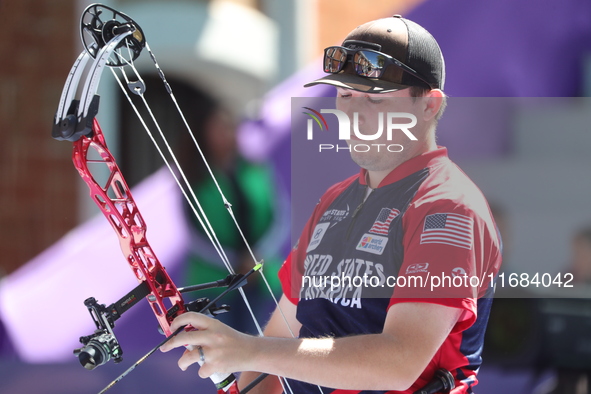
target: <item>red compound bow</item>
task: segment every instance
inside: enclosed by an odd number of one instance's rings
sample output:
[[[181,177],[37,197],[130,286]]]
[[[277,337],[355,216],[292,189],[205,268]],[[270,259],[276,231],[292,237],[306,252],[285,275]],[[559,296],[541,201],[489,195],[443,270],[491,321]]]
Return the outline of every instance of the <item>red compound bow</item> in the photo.
[[[215,302],[228,292],[237,289],[244,296],[241,287],[249,275],[260,270],[263,264],[257,263],[250,247],[246,243],[255,263],[253,269],[244,275],[235,275],[221,246],[190,187],[191,199],[181,185],[177,172],[182,176],[183,182],[188,183],[170,147],[166,143],[178,171],[172,169],[144,122],[140,119],[172,173],[209,238],[230,271],[230,275],[224,279],[211,283],[181,288],[177,288],[150,246],[146,237],[147,228],[130,190],[106,144],[104,136],[95,117],[98,113],[99,97],[96,93],[105,66],[110,67],[131,104],[130,97],[115,70],[119,70],[125,80],[129,90],[143,98],[145,87],[133,63],[145,47],[148,51],[171,97],[176,104],[172,91],[146,42],[144,34],[139,25],[126,15],[104,5],[93,4],[84,11],[81,20],[81,36],[85,48],[75,62],[66,81],[55,118],[52,133],[53,138],[74,142],[73,163],[90,190],[90,195],[117,234],[123,254],[139,283],[137,287],[108,307],[91,297],[84,301],[97,327],[93,334],[81,338],[82,347],[74,351],[83,366],[91,370],[113,358],[118,363],[122,358],[122,349],[113,332],[114,323],[120,316],[143,298],[147,299],[167,340],[182,330],[171,332],[170,325],[175,317],[187,311],[195,311],[215,315],[226,310],[225,306],[216,307]],[[228,287],[216,300],[201,299],[188,303],[184,302],[181,293],[211,287]],[[214,374],[211,378],[216,385],[218,394],[239,394],[234,375]],[[108,390],[163,344],[165,340],[100,392]],[[100,182],[92,166],[107,167],[106,182]],[[76,92],[83,75],[87,75],[80,97],[76,100]],[[137,81],[130,82],[126,74],[125,68],[131,68],[137,77]],[[230,214],[234,218],[230,204],[221,193],[222,200]],[[247,392],[254,384],[242,391]],[[264,374],[257,381],[264,379]]]

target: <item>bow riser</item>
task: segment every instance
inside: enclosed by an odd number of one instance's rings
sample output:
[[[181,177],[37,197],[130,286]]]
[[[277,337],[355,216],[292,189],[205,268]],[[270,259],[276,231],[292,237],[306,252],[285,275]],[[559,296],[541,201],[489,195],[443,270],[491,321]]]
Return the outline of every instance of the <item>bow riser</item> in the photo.
[[[146,282],[150,289],[150,293],[147,298],[165,335],[171,335],[170,324],[177,315],[186,311],[182,297],[150,246],[146,238],[147,227],[143,218],[137,207],[130,190],[115,160],[106,145],[105,140],[98,122],[94,119],[91,135],[81,138],[74,143],[73,156],[73,162],[81,177],[89,188],[91,197],[116,232],[123,253],[131,269],[139,282]],[[97,180],[88,165],[105,164],[108,169],[109,173],[106,183],[102,186]],[[91,149],[97,152],[100,160],[89,159]],[[165,298],[172,306],[169,310],[164,303]]]
[[[117,234],[122,251],[138,282],[146,284],[150,292],[146,296],[163,332],[167,337],[171,335],[170,325],[176,316],[187,311],[181,294],[153,251],[146,237],[147,227],[128,186],[113,156],[107,146],[98,121],[94,118],[91,133],[74,142],[72,158],[75,167],[89,189],[91,197]],[[234,376],[230,374],[214,374],[211,378],[217,386],[223,383],[217,391],[218,394],[240,394]],[[109,172],[106,181],[102,185],[97,179],[88,165],[105,165]],[[167,300],[171,307],[167,308],[163,300]]]

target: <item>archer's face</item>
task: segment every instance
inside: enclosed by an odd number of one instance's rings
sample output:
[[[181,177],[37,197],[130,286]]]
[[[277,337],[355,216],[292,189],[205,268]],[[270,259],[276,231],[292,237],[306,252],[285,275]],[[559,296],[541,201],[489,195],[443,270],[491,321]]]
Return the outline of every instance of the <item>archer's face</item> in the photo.
[[[347,141],[351,149],[351,157],[359,166],[371,171],[380,171],[391,170],[403,162],[415,156],[425,140],[424,124],[420,115],[421,101],[410,96],[409,89],[380,94],[370,94],[347,89],[337,88],[336,108],[348,114],[351,124],[351,139]],[[417,120],[416,126],[407,128],[408,134],[399,128],[389,127],[389,123],[406,125],[412,121],[409,117],[387,115],[391,113],[413,114]],[[409,133],[418,139],[415,141],[410,138]],[[382,129],[381,136],[377,131]],[[357,113],[357,121],[355,121],[355,113]],[[356,135],[355,126],[359,135]],[[370,139],[371,135],[376,137]]]

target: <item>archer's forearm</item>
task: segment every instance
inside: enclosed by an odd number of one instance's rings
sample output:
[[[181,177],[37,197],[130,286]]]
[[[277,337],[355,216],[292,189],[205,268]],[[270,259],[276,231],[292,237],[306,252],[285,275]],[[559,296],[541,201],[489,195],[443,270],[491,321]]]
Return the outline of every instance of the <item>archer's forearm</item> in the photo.
[[[405,347],[388,334],[375,334],[342,338],[306,339],[272,338],[268,337],[254,338],[258,350],[249,363],[248,368],[276,375],[283,376],[310,383],[328,387],[357,390],[403,390],[408,388],[416,379],[424,367],[417,365]]]

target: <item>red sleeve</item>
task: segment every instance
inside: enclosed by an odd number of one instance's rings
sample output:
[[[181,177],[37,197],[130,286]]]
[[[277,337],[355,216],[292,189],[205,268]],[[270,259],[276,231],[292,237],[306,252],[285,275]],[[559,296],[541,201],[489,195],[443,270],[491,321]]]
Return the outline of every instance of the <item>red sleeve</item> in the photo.
[[[390,305],[403,302],[428,302],[461,309],[465,311],[454,331],[463,330],[472,325],[476,318],[476,299],[485,295],[500,262],[495,226],[485,203],[481,211],[461,205],[449,200],[439,200],[426,203],[411,205],[403,217],[404,236],[403,240],[404,257]]]
[[[298,291],[294,291],[294,287],[292,281],[292,271],[291,267],[292,261],[292,254],[295,252],[292,250],[287,257],[285,261],[280,269],[278,273],[279,279],[281,283],[283,294],[296,306],[299,300],[298,296],[293,296],[294,292],[296,295]]]

